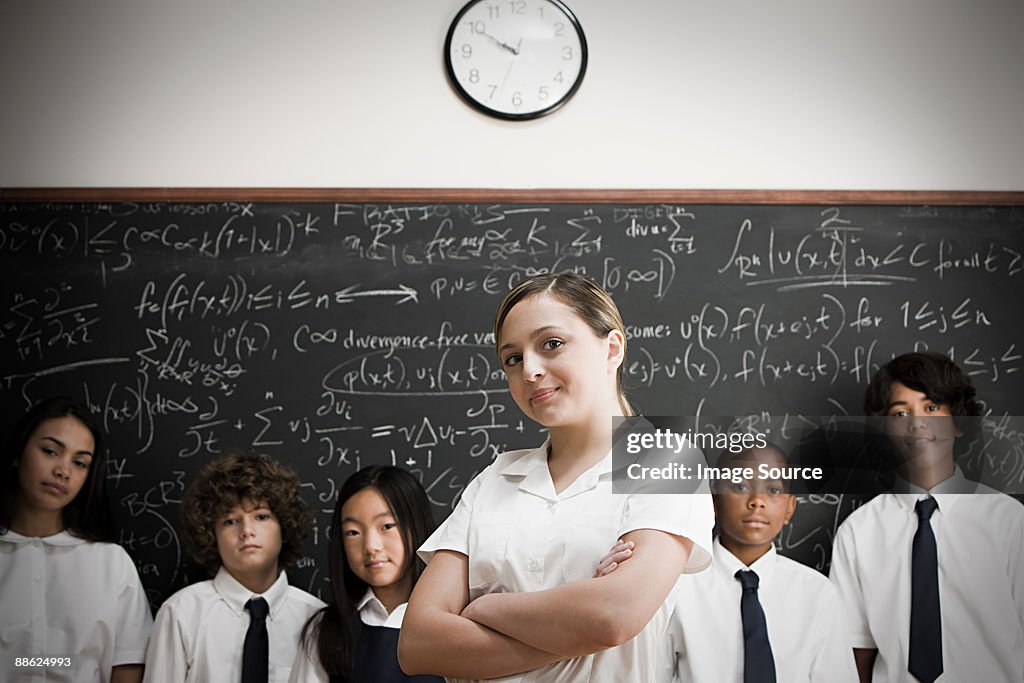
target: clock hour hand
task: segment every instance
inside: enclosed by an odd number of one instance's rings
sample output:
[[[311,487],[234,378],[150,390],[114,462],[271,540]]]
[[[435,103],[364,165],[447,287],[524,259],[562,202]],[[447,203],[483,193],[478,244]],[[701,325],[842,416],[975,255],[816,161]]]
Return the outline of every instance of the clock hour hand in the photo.
[[[484,35],[493,41],[499,46],[510,52],[514,55],[519,55],[519,46],[514,47],[500,40],[494,36],[486,32],[483,32],[483,36]],[[521,46],[521,38],[519,43]]]

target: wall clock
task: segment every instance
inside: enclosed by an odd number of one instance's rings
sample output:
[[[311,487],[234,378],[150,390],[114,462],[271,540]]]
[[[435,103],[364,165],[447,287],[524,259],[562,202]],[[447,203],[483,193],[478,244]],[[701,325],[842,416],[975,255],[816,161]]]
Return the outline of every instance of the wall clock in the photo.
[[[554,112],[574,95],[582,82],[587,64],[587,44],[580,24],[567,6],[558,0],[472,0],[461,8],[448,30],[444,51],[448,76],[457,93],[473,107],[489,115],[510,120],[532,119]]]

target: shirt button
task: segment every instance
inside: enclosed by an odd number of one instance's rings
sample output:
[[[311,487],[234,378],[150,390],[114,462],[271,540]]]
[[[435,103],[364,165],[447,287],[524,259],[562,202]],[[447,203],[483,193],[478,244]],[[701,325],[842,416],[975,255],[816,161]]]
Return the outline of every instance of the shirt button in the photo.
[[[531,558],[528,562],[528,567],[530,571],[536,572],[541,570],[541,564],[537,559]]]

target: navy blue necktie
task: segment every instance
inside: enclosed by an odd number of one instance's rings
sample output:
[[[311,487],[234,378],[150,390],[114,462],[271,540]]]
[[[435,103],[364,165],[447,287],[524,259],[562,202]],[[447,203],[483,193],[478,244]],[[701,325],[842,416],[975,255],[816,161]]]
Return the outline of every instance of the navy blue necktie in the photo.
[[[245,637],[243,649],[241,683],[268,683],[269,647],[269,639],[266,624],[266,618],[269,612],[268,604],[263,597],[250,599],[244,607],[250,612],[250,623]]]
[[[918,501],[915,508],[919,519],[912,546],[910,637],[908,671],[923,683],[931,683],[943,673],[940,601],[938,579],[937,546],[930,519],[938,506],[936,501],[929,497]]]
[[[744,640],[744,683],[775,683],[776,677],[774,661],[768,635],[765,616],[758,597],[759,577],[755,572],[748,570],[738,570],[735,575],[742,585],[741,612]]]

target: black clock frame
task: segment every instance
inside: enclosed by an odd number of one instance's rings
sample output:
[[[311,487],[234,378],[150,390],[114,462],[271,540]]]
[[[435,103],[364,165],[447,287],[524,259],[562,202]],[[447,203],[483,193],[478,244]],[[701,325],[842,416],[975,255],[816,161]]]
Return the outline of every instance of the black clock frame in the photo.
[[[547,0],[565,14],[580,40],[581,58],[579,73],[571,88],[561,97],[549,106],[536,111],[521,113],[510,113],[492,109],[476,99],[465,90],[457,80],[452,62],[451,45],[455,28],[469,9],[486,0],[470,0],[459,11],[449,26],[444,45],[444,58],[446,71],[449,82],[458,95],[470,106],[484,114],[505,120],[520,121],[536,119],[556,111],[576,94],[585,76],[588,60],[588,47],[584,31],[573,12],[560,0]]]

